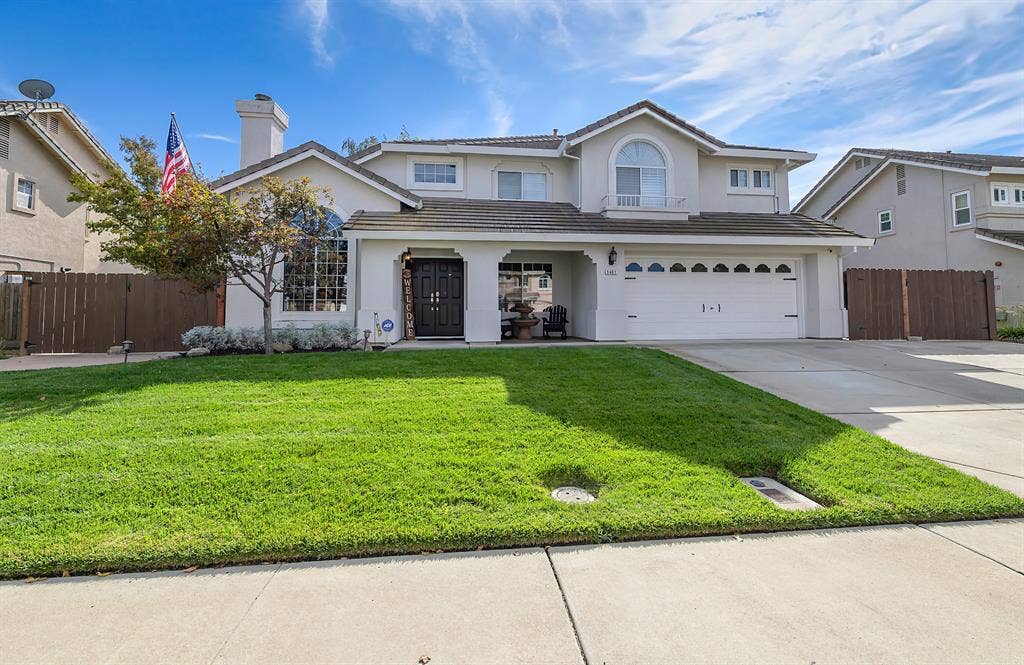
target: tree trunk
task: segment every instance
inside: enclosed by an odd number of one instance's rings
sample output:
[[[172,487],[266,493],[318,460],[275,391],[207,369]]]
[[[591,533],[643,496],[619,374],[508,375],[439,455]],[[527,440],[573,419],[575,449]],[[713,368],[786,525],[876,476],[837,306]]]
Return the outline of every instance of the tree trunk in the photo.
[[[263,325],[265,354],[273,354],[273,347],[272,312],[270,303],[264,300],[263,307]]]

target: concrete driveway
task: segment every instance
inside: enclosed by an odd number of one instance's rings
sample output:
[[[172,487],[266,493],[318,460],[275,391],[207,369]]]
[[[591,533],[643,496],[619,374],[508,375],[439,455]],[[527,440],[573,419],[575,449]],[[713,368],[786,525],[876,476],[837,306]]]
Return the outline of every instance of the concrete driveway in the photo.
[[[1024,497],[1024,345],[998,342],[863,342],[812,340],[659,344],[659,348],[878,435]]]

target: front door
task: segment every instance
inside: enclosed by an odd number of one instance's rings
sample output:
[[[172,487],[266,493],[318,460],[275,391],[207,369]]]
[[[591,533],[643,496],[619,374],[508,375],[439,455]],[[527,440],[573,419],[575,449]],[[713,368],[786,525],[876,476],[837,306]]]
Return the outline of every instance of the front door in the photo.
[[[415,326],[416,337],[460,337],[464,335],[464,263],[459,259],[414,259],[412,267]]]

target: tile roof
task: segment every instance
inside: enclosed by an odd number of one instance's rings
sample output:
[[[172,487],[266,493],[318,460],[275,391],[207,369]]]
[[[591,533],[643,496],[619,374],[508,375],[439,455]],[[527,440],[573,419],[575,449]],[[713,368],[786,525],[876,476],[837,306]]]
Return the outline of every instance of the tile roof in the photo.
[[[104,147],[91,133],[85,125],[71,110],[68,106],[60,102],[41,101],[37,106],[37,110],[58,110],[63,112],[71,121],[98,153],[111,162],[116,163],[116,161]],[[22,100],[0,100],[0,115],[12,115],[32,109],[34,102]]]
[[[979,236],[983,236],[1020,246],[1021,249],[1024,250],[1024,231],[1007,231],[977,228],[974,233]]]
[[[420,197],[393,182],[366,168],[315,141],[309,141],[272,157],[216,179],[209,184],[212,189],[216,189],[247,176],[284,161],[309,150],[314,150],[319,152],[349,169],[356,172],[398,195],[409,200],[416,202],[420,202]]]
[[[763,213],[705,212],[685,220],[663,220],[610,218],[598,213],[580,211],[571,203],[482,200],[424,197],[422,209],[397,212],[378,212],[356,211],[342,227],[347,230],[388,231],[426,231],[532,233],[575,233],[681,235],[773,236],[827,238],[860,238],[857,234],[804,215]]]
[[[609,115],[569,134],[565,137],[568,141],[572,141],[620,119],[642,109],[647,109],[671,123],[689,132],[697,135],[709,142],[720,147],[726,147],[726,143],[689,123],[649,100],[642,100],[638,102]]]
[[[850,152],[868,154],[936,165],[982,171],[987,171],[994,167],[1024,167],[1024,156],[1017,156],[982,154],[943,152],[916,151],[896,149],[854,148]]]
[[[395,141],[384,141],[383,143],[402,145],[490,145],[517,148],[556,149],[561,145],[564,136],[552,134],[539,134],[498,137],[482,137],[435,139],[422,139]],[[379,150],[381,143],[376,143],[350,155],[349,159],[355,160]]]

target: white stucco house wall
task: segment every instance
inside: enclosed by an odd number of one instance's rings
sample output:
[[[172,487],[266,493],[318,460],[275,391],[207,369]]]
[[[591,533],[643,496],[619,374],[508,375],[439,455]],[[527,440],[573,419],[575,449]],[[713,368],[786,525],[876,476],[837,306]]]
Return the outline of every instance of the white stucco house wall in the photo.
[[[820,218],[875,241],[874,247],[859,249],[843,258],[847,267],[994,271],[996,305],[1024,304],[1024,157],[1018,156],[913,151],[890,149],[853,148],[821,179],[795,207],[796,211]]]
[[[0,100],[0,272],[13,271],[134,272],[131,266],[103,260],[100,245],[102,238],[90,232],[86,226],[93,214],[86,205],[66,201],[72,190],[69,180],[70,173],[83,173],[91,177],[106,177],[106,165],[114,160],[67,106],[57,102],[42,102],[34,110],[32,102]]]
[[[382,343],[401,339],[406,321],[403,270],[409,278],[410,327],[418,337],[452,337],[474,342],[498,342],[514,305],[526,301],[545,319],[544,307],[560,305],[567,309],[570,335],[591,340],[841,337],[844,330],[840,256],[874,241],[809,216],[789,211],[788,172],[815,159],[813,154],[798,150],[734,145],[710,135],[650,101],[642,101],[567,134],[385,142],[345,157],[314,141],[283,149],[289,117],[275,101],[263,95],[235,103],[241,119],[241,169],[213,182],[216,191],[233,195],[270,174],[283,179],[304,176],[332,190],[339,233],[324,243],[323,260],[300,276],[282,268],[285,290],[274,304],[275,324],[350,321]],[[228,284],[225,320],[228,326],[260,325],[260,303],[241,286]]]

